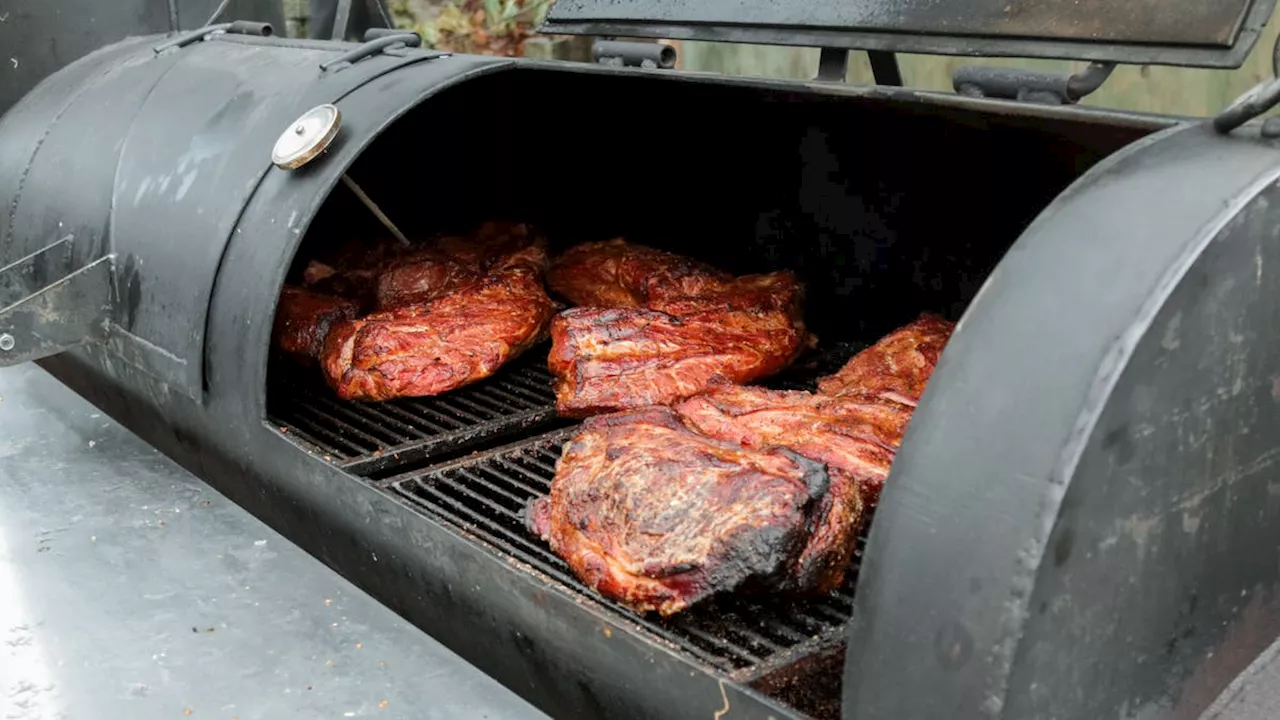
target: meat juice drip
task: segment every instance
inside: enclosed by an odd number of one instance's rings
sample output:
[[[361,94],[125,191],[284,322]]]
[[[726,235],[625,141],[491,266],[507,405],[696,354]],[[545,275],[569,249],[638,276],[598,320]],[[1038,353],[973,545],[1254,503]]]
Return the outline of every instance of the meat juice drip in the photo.
[[[548,497],[536,499],[529,510],[530,525],[589,587],[640,612],[676,613],[716,593],[734,591],[809,593],[832,592],[841,584],[914,409],[954,325],[934,316],[923,316],[854,356],[839,372],[820,381],[818,392],[772,390],[715,380],[705,391],[667,407],[649,407],[593,417],[564,448]],[[820,465],[827,479],[820,487],[781,470],[761,479],[761,454],[782,453]],[[810,492],[804,511],[779,499],[788,484],[793,499]]]
[[[557,316],[551,326],[552,348],[547,365],[556,379],[557,412],[577,418],[621,409],[670,404],[703,391],[714,381],[748,382],[781,372],[816,341],[803,324],[803,286],[787,271],[736,277],[679,255],[616,239],[575,246],[554,261],[547,280],[553,291],[579,306]]]
[[[306,288],[285,287],[277,317],[276,347],[291,353],[317,359],[327,382],[341,399],[371,401],[438,395],[488,377],[544,337],[554,309],[542,281],[547,266],[546,240],[522,224],[486,223],[470,236],[441,238],[406,248],[393,243],[348,245],[326,261],[311,261],[302,277]],[[339,316],[330,308],[337,303],[345,311]]]

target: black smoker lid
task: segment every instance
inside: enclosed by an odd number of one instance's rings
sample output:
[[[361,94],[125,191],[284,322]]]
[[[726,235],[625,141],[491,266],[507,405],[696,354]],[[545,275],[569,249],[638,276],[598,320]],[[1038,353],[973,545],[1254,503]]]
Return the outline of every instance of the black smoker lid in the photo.
[[[1016,56],[1207,67],[1238,67],[1251,51],[1277,0],[838,0],[833,2],[760,0],[556,0],[541,31],[551,33],[742,42],[956,55]]]

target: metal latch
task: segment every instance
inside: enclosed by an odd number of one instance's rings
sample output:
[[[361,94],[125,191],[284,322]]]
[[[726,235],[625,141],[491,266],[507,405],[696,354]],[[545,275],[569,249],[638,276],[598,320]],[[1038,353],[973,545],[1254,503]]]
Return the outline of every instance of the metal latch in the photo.
[[[114,255],[105,256],[49,282],[49,269],[64,263],[71,255],[73,237],[68,236],[50,245],[0,269],[0,366],[8,366],[44,358],[87,343],[104,340],[111,319]]]
[[[638,67],[650,69],[673,69],[677,62],[677,52],[674,47],[662,43],[650,42],[636,42],[601,40],[593,44],[593,56],[597,64],[620,67]]]
[[[1107,80],[1114,70],[1115,63],[1094,62],[1081,72],[1069,75],[1036,72],[1015,68],[976,66],[964,66],[957,68],[953,75],[953,85],[956,92],[969,97],[986,97],[1015,100],[1023,102],[1057,105],[1071,105],[1095,91]]]

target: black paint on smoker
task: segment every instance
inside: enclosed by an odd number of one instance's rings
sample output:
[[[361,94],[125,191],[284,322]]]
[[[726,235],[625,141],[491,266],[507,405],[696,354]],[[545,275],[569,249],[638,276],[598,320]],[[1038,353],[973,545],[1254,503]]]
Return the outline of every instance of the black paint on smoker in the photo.
[[[54,72],[109,43],[117,42],[127,37],[199,28],[207,21],[222,0],[37,0],[6,3],[0,11],[0,62],[8,63],[0,74],[0,116],[40,81]],[[271,23],[279,34],[285,30],[281,0],[231,0],[223,16]]]
[[[484,58],[377,55],[329,76],[317,67],[348,47],[288,40],[223,37],[156,58],[146,41],[117,46],[54,77],[0,123],[0,194],[16,201],[0,217],[0,263],[71,232],[79,262],[117,252],[119,316],[105,345],[90,345],[44,362],[66,383],[380,599],[549,712],[560,716],[659,717],[800,717],[793,692],[766,682],[770,697],[523,564],[482,541],[296,446],[267,421],[269,344],[278,287],[311,250],[369,229],[371,220],[336,183],[346,170],[390,213],[419,233],[506,215],[539,223],[561,244],[618,234],[688,252],[737,272],[789,266],[810,284],[811,323],[825,342],[867,341],[928,309],[965,317],[909,432],[873,528],[856,588],[842,717],[866,719],[943,716],[960,720],[1040,714],[1086,719],[1137,708],[1156,718],[1201,708],[1277,631],[1269,615],[1280,562],[1271,556],[1280,508],[1268,490],[1277,420],[1270,387],[1280,353],[1270,334],[1280,285],[1255,281],[1274,262],[1262,228],[1279,227],[1270,198],[1253,198],[1256,179],[1280,164],[1280,153],[1246,127],[1228,138],[1194,126],[1121,150],[1175,120],[1078,108],[1042,108],[900,90],[827,87]],[[335,99],[346,126],[324,159],[293,174],[269,167],[269,145],[303,109]],[[185,159],[201,171],[186,191],[137,192],[143,180],[160,181]],[[1215,514],[1199,524],[1172,514],[1203,491]],[[1128,516],[1149,532],[1111,537],[1097,527]],[[1133,309],[1182,312],[1179,334]],[[508,133],[512,108],[555,107],[556,113],[524,113],[521,135]],[[1197,248],[1192,238],[1239,210],[1240,216]],[[1202,406],[1222,435],[1186,425]],[[683,108],[679,122],[653,122],[654,106]],[[1118,337],[1136,344],[1104,353]],[[839,662],[824,653],[809,666]]]

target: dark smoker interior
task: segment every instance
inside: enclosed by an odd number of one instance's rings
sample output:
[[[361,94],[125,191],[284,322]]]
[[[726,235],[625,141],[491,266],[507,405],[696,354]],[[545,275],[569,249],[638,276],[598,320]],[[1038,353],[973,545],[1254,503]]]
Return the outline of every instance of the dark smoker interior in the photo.
[[[580,242],[618,237],[690,255],[738,274],[790,268],[806,282],[806,320],[821,341],[814,357],[775,383],[799,388],[846,360],[852,351],[928,310],[956,320],[1012,242],[1047,204],[1090,166],[1151,130],[1079,116],[1067,119],[961,109],[910,99],[822,96],[802,90],[527,68],[491,75],[453,87],[407,114],[365,152],[349,172],[411,238],[461,230],[489,218],[530,222],[544,229],[555,252]],[[520,503],[549,484],[567,423],[555,419],[544,345],[535,348],[488,380],[437,398],[364,405],[340,402],[318,387],[300,391],[277,363],[272,371],[268,421],[291,430],[294,441],[431,515],[534,567],[547,579],[619,613],[629,612],[591,595],[520,522]],[[854,579],[837,596],[775,606],[766,598],[728,598],[663,621],[646,618],[636,625],[658,642],[675,646],[709,671],[760,690],[814,717],[838,716],[843,627],[849,616]],[[314,221],[292,268],[292,278],[324,247],[356,237],[376,238],[386,233],[348,190],[339,186]]]

